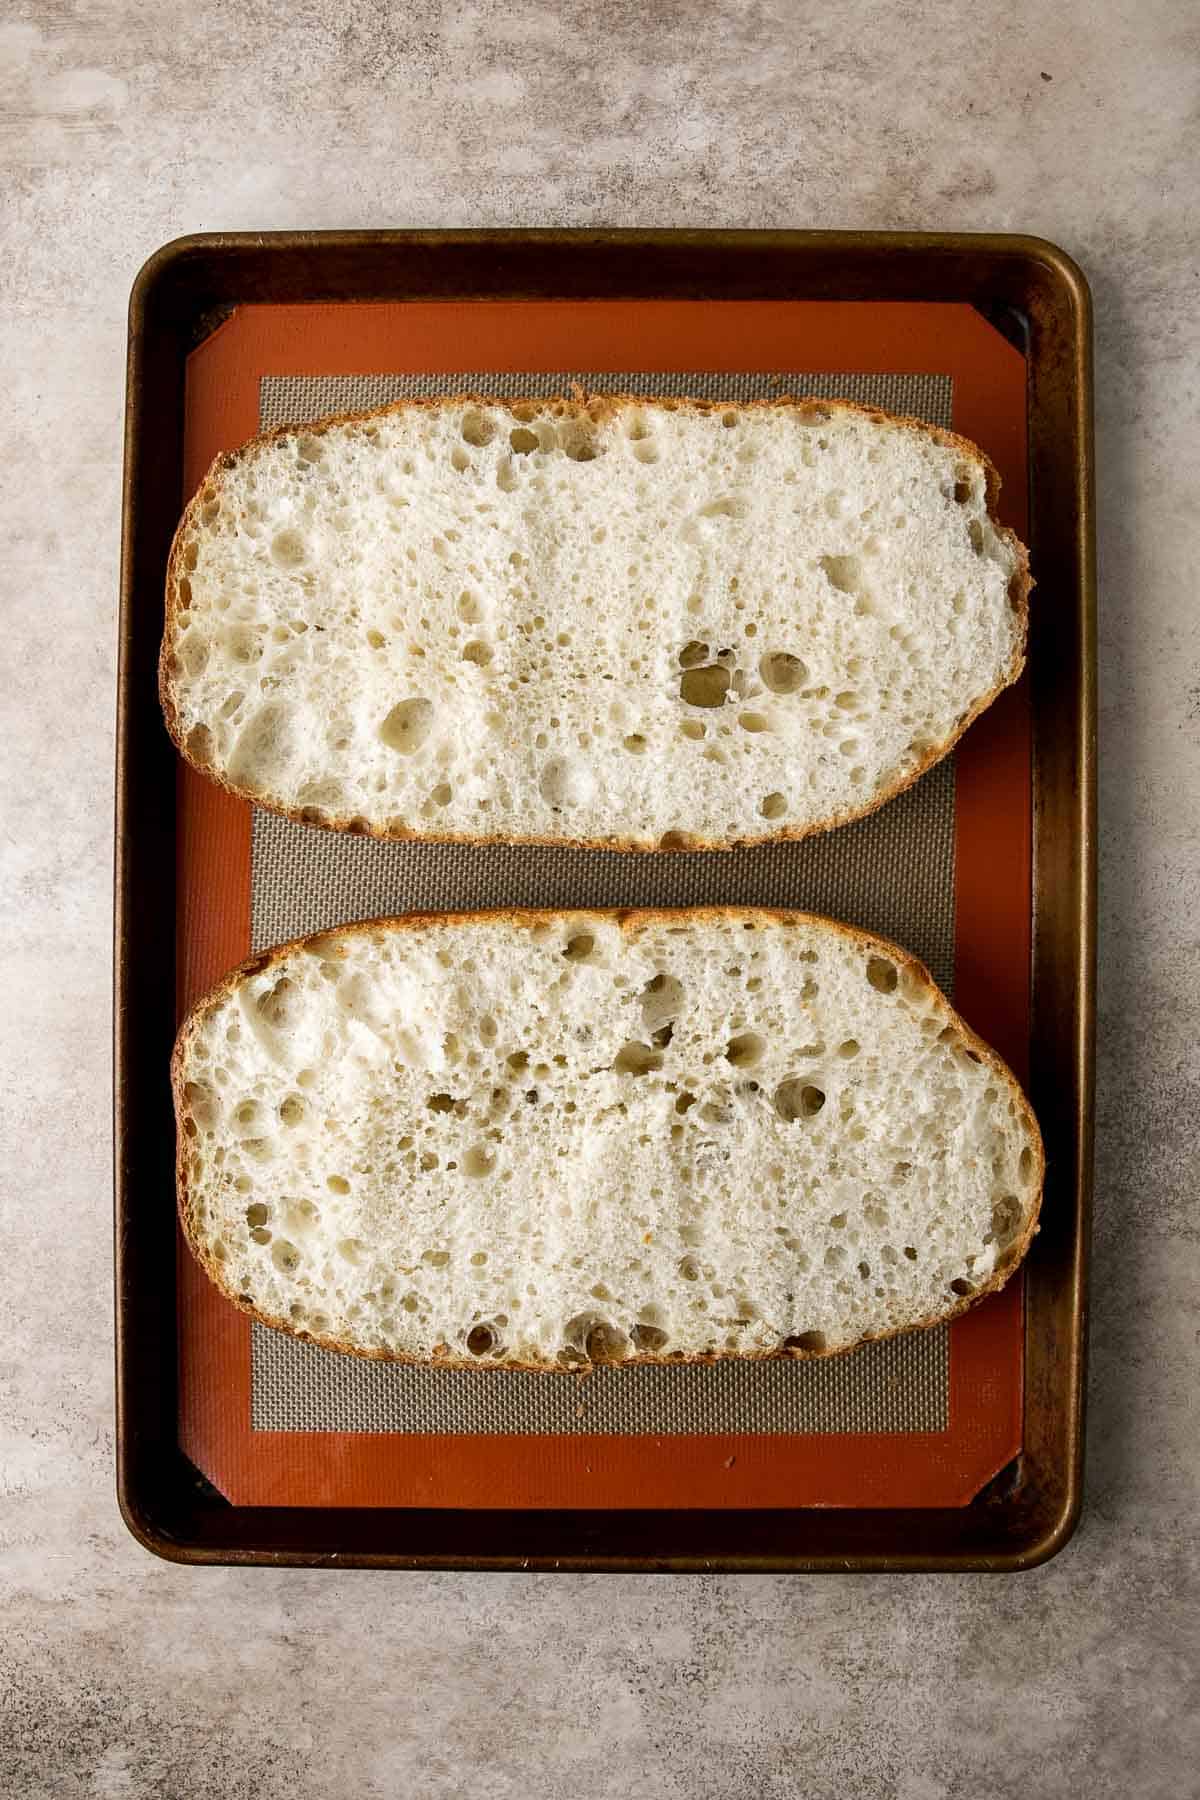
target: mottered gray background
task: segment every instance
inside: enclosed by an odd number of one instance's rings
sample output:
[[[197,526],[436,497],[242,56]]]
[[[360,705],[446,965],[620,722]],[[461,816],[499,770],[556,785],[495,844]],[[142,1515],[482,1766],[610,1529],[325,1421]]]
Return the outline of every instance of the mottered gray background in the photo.
[[[197,1],[10,0],[0,16],[0,538],[6,679],[0,685],[0,1285],[0,1794],[98,1799],[408,1795],[510,1799],[643,1788],[669,1799],[1039,1800],[1081,1792],[1162,1800],[1192,1791],[1199,1762],[1197,1487],[1197,881],[1200,876],[1200,525],[1190,481],[1197,439],[1200,20],[1184,0],[980,0],[642,0],[294,0]],[[1088,1509],[1078,1537],[1053,1564],[1023,1577],[502,1577],[180,1569],[153,1561],[124,1533],[112,1495],[109,1070],[110,797],[125,304],[135,269],[167,237],[203,228],[547,223],[955,228],[1041,231],[1080,257],[1097,297],[1102,711],[1100,1092]]]

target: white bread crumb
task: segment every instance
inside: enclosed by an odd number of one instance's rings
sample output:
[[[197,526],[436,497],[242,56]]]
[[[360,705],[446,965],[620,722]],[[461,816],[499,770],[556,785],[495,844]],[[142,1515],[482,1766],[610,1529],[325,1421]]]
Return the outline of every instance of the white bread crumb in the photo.
[[[184,518],[172,553],[161,677],[167,719],[185,755],[240,793],[293,817],[381,834],[587,842],[642,848],[685,842],[717,845],[799,835],[870,811],[932,763],[1022,666],[1028,581],[1024,550],[992,520],[996,476],[974,447],[931,429],[839,403],[777,403],[725,408],[627,399],[622,401],[416,404],[265,437],[217,464]]]
[[[175,1057],[182,1221],[195,1250],[223,1289],[268,1322],[365,1355],[558,1369],[620,1359],[825,1353],[951,1315],[1011,1274],[1035,1227],[1044,1161],[1037,1126],[1013,1076],[962,1024],[921,966],[894,946],[815,917],[758,911],[526,914],[382,922],[326,934],[260,957],[200,1005],[182,1029]]]

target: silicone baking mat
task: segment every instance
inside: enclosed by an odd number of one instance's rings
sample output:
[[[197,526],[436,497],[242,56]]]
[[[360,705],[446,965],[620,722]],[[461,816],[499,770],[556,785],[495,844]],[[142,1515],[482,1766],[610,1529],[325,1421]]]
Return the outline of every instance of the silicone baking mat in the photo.
[[[711,1470],[725,1504],[913,1504],[964,1501],[1019,1447],[1020,1316],[1014,1289],[958,1323],[827,1362],[599,1370],[584,1382],[503,1372],[410,1369],[334,1355],[245,1321],[192,1271],[187,1260],[182,1311],[183,1444],[220,1488],[240,1502],[403,1504],[406,1493],[423,1503],[556,1504],[713,1504]],[[756,902],[824,911],[895,937],[923,958],[952,992],[970,933],[959,930],[964,885],[970,899],[974,809],[997,773],[994,755],[973,772],[972,744],[1000,707],[964,743],[965,785],[949,758],[906,794],[861,823],[805,842],[716,855],[639,856],[520,847],[386,844],[315,830],[249,809],[183,777],[181,1001],[223,968],[210,942],[215,918],[227,961],[303,932],[382,913],[520,904],[612,905]],[[471,391],[501,396],[559,392],[575,381],[596,390],[674,393],[733,400],[791,391],[862,400],[944,424],[962,424],[959,394],[989,361],[1008,374],[1010,400],[1023,389],[1020,357],[967,308],[843,308],[839,311],[956,315],[988,340],[965,371],[690,367],[392,368],[387,373],[254,371],[255,315],[286,312],[288,327],[349,324],[351,312],[394,312],[399,343],[414,314],[455,308],[247,308],[194,355],[189,373],[189,451],[229,446],[249,432],[212,441],[213,415],[230,411],[230,385],[256,388],[256,423],[267,427],[418,395]],[[1027,985],[1028,761],[1026,712],[1017,701],[999,750],[1017,879],[1011,881],[1012,920],[994,971],[1019,1000]],[[663,1457],[673,1439],[710,1473],[700,1500]],[[188,853],[188,818],[202,838],[221,833],[220,878],[210,857]],[[247,356],[204,358],[211,345],[239,337]],[[629,1482],[638,1443],[659,1472]],[[988,1035],[1021,1067],[996,1018]],[[908,1485],[886,1479],[908,1456]],[[804,314],[832,310],[802,306],[753,310]],[[189,480],[202,474],[203,455],[189,457]],[[984,446],[1000,461],[999,428]]]

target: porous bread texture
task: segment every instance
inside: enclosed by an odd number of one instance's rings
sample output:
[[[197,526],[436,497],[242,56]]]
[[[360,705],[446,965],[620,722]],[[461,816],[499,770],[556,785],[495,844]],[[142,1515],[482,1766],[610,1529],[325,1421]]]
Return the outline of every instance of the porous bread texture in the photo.
[[[414,403],[270,435],[217,462],[183,518],[171,556],[160,684],[167,721],[184,754],[237,793],[306,821],[385,835],[589,843],[632,848],[715,846],[802,834],[866,813],[916,778],[1022,668],[1029,582],[1024,548],[993,519],[996,473],[974,446],[932,428],[841,403],[784,401],[733,406],[628,400]]]
[[[564,1369],[621,1361],[828,1353],[952,1315],[1009,1277],[1034,1232],[1044,1165],[1037,1124],[1012,1074],[959,1020],[924,969],[895,946],[817,917],[760,911],[477,915],[381,921],[312,938],[255,959],[199,1005],[182,1028],[174,1059],[181,1220],[193,1250],[223,1291],[262,1320],[335,1348],[403,1360]]]

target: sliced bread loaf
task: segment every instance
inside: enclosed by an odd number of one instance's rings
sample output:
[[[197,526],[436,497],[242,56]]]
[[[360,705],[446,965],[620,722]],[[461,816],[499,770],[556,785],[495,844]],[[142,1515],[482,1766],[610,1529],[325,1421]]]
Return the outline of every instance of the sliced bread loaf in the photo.
[[[951,1316],[1008,1279],[1035,1232],[1044,1164],[1037,1124],[1013,1076],[958,1018],[923,968],[895,946],[820,918],[775,912],[710,910],[685,913],[540,913],[387,919],[300,941],[247,962],[196,1008],[181,1030],[174,1057],[180,1215],[191,1246],[219,1287],[258,1318],[329,1346],[378,1358],[560,1369],[607,1361],[822,1354]]]
[[[709,846],[804,834],[869,812],[935,762],[1022,667],[1029,583],[1025,550],[994,518],[998,477],[974,445],[922,424],[839,403],[783,401],[737,406],[608,398],[506,405],[464,400],[414,403],[270,434],[217,461],[182,519],[170,560],[160,686],[167,722],[185,756],[242,796],[310,822],[395,837],[498,838],[639,848]]]

